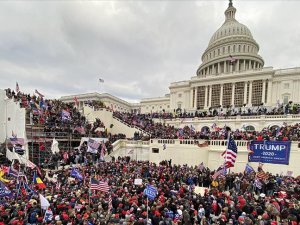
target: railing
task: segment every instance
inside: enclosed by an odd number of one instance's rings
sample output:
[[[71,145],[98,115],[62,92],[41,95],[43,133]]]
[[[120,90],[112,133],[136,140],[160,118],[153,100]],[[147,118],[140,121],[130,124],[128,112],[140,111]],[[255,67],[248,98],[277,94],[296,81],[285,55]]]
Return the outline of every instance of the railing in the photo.
[[[135,125],[132,125],[127,123],[121,119],[113,115],[112,116],[113,118],[127,126],[131,128],[134,128],[140,131],[141,132],[146,134],[150,136],[150,134],[139,127]]]
[[[155,143],[160,144],[164,144],[183,145],[195,145],[199,143],[205,143],[205,141],[208,145],[209,146],[227,146],[227,140],[214,140],[196,139],[151,139],[150,142],[151,144]],[[249,142],[248,140],[235,140],[237,146],[240,147],[247,147],[247,146]],[[298,141],[291,141],[291,143],[292,147],[296,148],[300,148],[300,145]]]
[[[214,121],[223,120],[257,120],[266,119],[270,120],[275,119],[289,119],[291,120],[296,118],[300,118],[300,114],[282,114],[278,115],[256,115],[242,116],[244,115],[231,116],[225,117],[225,116],[205,117],[197,117],[183,118],[163,119],[166,121],[170,122],[170,121],[174,122],[179,122],[183,123],[183,122],[202,121],[207,121],[216,120]]]

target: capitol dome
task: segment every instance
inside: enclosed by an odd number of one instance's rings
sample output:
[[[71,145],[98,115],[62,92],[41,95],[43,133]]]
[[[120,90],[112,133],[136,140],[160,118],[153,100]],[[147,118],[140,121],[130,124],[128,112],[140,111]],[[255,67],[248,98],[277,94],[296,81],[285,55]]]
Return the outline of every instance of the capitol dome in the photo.
[[[230,1],[229,5],[225,12],[225,21],[221,27],[215,32],[211,38],[208,46],[202,56],[202,63],[197,71],[197,75],[201,77],[205,77],[209,75],[218,75],[224,73],[240,72],[245,70],[258,69],[262,68],[264,64],[262,57],[258,55],[259,46],[252,36],[251,32],[248,27],[238,22],[235,18],[236,9],[233,5],[231,0]]]

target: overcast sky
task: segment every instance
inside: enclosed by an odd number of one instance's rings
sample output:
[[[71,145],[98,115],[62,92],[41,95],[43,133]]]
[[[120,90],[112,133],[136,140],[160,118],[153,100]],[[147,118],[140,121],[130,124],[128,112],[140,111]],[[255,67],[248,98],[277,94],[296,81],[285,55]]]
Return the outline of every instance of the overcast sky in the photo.
[[[36,88],[48,98],[58,97],[65,95],[92,92],[106,92],[132,102],[144,98],[163,96],[170,92],[168,88],[171,82],[187,80],[194,76],[198,67],[201,63],[201,56],[208,44],[210,38],[213,34],[224,22],[224,12],[228,5],[228,1],[224,0],[172,1],[121,1],[12,1],[0,1],[0,90],[9,87],[14,88],[17,81],[22,92],[32,93]],[[236,19],[247,26],[251,31],[254,38],[260,45],[260,55],[265,59],[265,66],[272,66],[276,68],[286,68],[300,66],[300,1],[267,1],[236,0],[232,2],[237,9]],[[98,83],[99,78],[103,79],[105,83]]]

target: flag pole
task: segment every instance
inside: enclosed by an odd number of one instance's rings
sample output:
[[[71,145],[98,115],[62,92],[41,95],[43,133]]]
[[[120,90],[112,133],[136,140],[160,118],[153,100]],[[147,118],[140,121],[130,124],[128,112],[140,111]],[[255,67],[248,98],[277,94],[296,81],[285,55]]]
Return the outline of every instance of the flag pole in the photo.
[[[146,199],[147,204],[146,208],[147,207],[146,211],[147,213],[146,216],[147,214],[146,221],[146,225],[148,224],[148,195],[147,197],[147,201]]]
[[[230,137],[231,133],[232,132],[228,131],[227,143],[226,148],[225,157],[224,164],[225,168],[226,168],[225,164],[226,165],[227,156],[227,152],[229,145]],[[229,174],[230,172],[230,167],[229,169]]]

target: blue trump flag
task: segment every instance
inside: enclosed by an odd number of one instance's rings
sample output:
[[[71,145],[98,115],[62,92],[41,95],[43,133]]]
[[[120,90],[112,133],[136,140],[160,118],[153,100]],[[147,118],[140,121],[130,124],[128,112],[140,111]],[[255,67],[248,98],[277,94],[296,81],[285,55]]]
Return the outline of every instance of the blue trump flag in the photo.
[[[247,162],[245,169],[245,172],[248,174],[252,172],[256,172],[255,171]]]
[[[250,149],[254,152],[251,155],[250,153],[248,161],[251,162],[271,163],[274,164],[282,164],[289,165],[290,149],[291,142],[289,141],[251,141],[250,145]]]
[[[76,168],[72,168],[71,175],[70,173],[71,177],[73,177],[81,181],[83,180],[83,177]]]
[[[0,180],[0,197],[11,197],[9,198],[13,197],[12,194],[12,193]]]
[[[157,195],[157,189],[153,186],[148,184],[144,190],[144,195],[145,195],[147,196],[149,200],[154,200]]]

